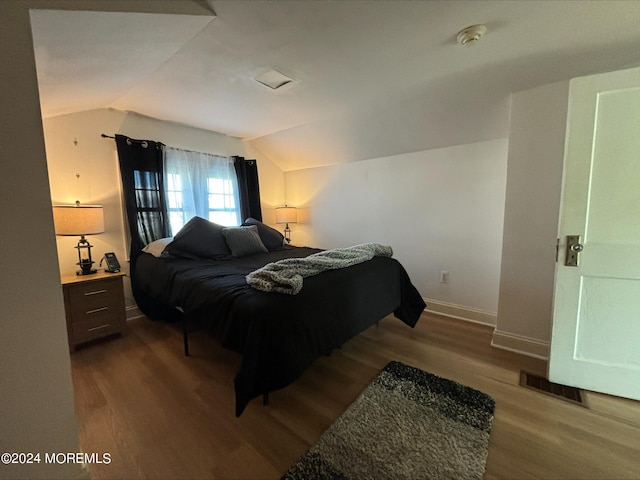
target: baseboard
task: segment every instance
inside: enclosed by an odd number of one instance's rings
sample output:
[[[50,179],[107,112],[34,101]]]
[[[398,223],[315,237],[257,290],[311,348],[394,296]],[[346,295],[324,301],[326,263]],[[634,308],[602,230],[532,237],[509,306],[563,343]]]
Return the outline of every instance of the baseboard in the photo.
[[[144,316],[143,312],[141,311],[137,305],[126,306],[126,320],[128,321]]]
[[[496,329],[493,334],[491,346],[501,349],[510,351],[524,355],[544,360],[548,360],[550,346],[549,342],[546,342],[521,335],[500,331]]]
[[[424,298],[424,300],[427,305],[426,311],[449,317],[490,326],[495,327],[498,314],[456,304],[448,303],[436,300]]]

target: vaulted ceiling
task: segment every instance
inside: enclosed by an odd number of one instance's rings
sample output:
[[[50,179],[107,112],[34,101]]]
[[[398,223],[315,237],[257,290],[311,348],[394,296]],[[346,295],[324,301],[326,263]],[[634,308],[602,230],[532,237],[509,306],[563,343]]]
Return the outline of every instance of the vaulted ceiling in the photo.
[[[331,1],[224,1],[208,0],[215,14],[188,15],[57,10],[33,10],[32,24],[43,116],[47,117],[99,108],[116,108],[243,138],[286,170],[365,159],[508,136],[508,103],[509,93],[578,76],[640,65],[640,1],[483,1],[353,0]],[[475,47],[461,47],[455,37],[464,26],[485,24],[488,31]],[[274,68],[294,80],[275,91],[255,81],[255,77]]]

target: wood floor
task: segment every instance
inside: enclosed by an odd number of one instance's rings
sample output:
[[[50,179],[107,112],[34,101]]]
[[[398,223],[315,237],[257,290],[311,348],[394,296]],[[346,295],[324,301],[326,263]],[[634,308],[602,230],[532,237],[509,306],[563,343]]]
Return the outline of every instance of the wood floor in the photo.
[[[155,323],[143,318],[131,321],[125,336],[94,344],[71,354],[81,448],[88,453],[110,453],[111,463],[88,466],[93,479],[123,479],[278,478],[319,437],[390,360],[397,360],[484,391],[496,399],[496,411],[492,430],[485,479],[640,479],[640,403],[588,392],[589,409],[518,386],[520,369],[543,375],[546,369],[544,362],[491,348],[491,328],[425,314],[415,329],[411,329],[390,316],[328,356],[320,359],[293,385],[271,394],[270,405],[263,407],[259,399],[253,400],[239,419],[234,416],[233,378],[241,357],[220,347],[202,332],[192,335],[190,358],[183,357],[180,331],[178,326]]]

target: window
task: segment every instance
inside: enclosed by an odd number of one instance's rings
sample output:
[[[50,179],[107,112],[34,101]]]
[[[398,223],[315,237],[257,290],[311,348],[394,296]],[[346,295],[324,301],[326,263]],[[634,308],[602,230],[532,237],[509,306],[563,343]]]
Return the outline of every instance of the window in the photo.
[[[173,234],[179,231],[186,222],[184,213],[182,207],[182,186],[181,177],[179,174],[171,173],[165,175],[165,185],[166,201],[169,219],[170,228]]]
[[[209,212],[208,217],[210,221],[223,225],[238,225],[237,206],[235,190],[233,184],[230,180],[218,178],[207,178],[209,199]]]
[[[188,220],[195,216],[206,218],[213,222],[226,226],[239,225],[240,212],[237,181],[232,158],[218,156],[199,152],[195,152],[165,147],[165,185],[167,206],[172,235],[176,234]]]

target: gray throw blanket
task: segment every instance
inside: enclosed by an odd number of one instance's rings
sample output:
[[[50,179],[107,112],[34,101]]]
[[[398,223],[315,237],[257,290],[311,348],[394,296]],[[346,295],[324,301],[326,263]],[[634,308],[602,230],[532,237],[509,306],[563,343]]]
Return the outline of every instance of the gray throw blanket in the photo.
[[[290,258],[270,263],[246,276],[247,283],[253,288],[267,292],[276,292],[294,295],[298,294],[303,286],[303,278],[315,275],[327,270],[344,268],[370,260],[375,256],[391,257],[393,252],[391,247],[373,243],[366,243],[349,247],[322,251],[303,258]]]

